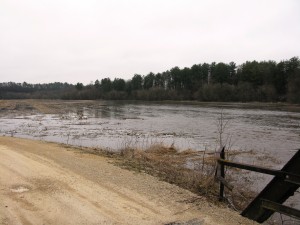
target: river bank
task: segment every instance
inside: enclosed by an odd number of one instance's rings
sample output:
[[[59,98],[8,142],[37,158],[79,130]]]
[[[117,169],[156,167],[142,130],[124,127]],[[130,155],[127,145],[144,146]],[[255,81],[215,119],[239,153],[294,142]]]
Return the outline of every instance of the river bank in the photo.
[[[138,173],[120,168],[112,163],[113,159],[85,152],[78,149],[63,146],[58,144],[7,137],[0,137],[0,153],[1,157],[0,168],[1,172],[0,185],[0,192],[2,203],[0,210],[0,224],[24,224],[29,223],[38,224],[133,224],[169,224],[173,222],[185,224],[218,224],[230,225],[239,224],[256,224],[242,217],[224,205],[217,206],[201,197],[179,187],[159,180],[144,173]]]

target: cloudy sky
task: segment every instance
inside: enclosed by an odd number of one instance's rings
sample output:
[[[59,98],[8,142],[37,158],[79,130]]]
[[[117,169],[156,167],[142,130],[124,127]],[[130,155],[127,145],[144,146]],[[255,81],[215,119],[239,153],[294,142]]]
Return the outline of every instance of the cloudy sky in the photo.
[[[278,61],[300,55],[300,1],[296,0],[168,0],[28,0],[24,1],[16,0],[0,0],[0,82],[14,81],[21,82],[39,83],[60,81],[73,83],[80,82],[87,84],[97,79],[118,77],[126,79],[131,78],[135,73],[145,75],[151,72],[162,72],[175,66],[186,67],[205,62],[228,62],[233,61],[239,64],[247,60],[274,60]]]

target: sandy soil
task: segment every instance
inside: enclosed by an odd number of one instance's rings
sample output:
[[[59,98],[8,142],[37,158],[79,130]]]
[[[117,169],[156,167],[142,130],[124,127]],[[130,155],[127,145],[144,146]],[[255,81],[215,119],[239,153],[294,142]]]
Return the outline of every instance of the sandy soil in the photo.
[[[240,216],[235,212],[229,209],[215,206],[204,199],[190,192],[173,185],[160,181],[156,178],[143,173],[136,173],[118,167],[110,163],[112,159],[85,153],[77,149],[67,148],[58,144],[41,142],[0,136],[0,224],[166,224],[174,222],[181,224],[255,224]]]

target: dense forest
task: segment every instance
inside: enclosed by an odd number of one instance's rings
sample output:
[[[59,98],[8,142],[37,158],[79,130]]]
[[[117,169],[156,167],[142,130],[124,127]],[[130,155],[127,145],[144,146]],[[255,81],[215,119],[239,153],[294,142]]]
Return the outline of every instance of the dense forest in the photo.
[[[97,80],[93,83],[85,85],[79,82],[75,85],[66,83],[33,84],[8,82],[4,83],[0,83],[0,99],[29,98],[58,99],[99,99],[122,100],[187,100],[210,101],[238,101],[245,102],[252,101],[275,102],[279,101],[283,102],[300,103],[300,61],[298,57],[294,57],[289,60],[285,60],[278,63],[274,61],[248,61],[238,66],[233,62],[227,63],[210,63],[196,64],[189,68],[186,67],[182,69],[175,67],[167,71],[155,74],[151,73],[145,75],[135,74],[131,79],[127,80],[119,78],[112,79],[108,78]]]

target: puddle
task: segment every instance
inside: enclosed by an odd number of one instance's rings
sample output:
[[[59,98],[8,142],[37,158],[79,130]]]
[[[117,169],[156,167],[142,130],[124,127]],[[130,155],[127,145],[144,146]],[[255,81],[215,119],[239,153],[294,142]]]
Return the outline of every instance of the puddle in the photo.
[[[29,191],[30,189],[24,186],[17,186],[15,187],[10,189],[11,192],[17,193],[21,193]]]

